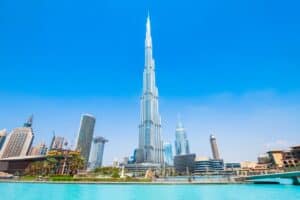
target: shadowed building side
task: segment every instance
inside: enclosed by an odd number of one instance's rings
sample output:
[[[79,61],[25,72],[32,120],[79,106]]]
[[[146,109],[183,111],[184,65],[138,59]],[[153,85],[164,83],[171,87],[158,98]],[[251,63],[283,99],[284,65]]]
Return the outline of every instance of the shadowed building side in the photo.
[[[221,159],[220,156],[217,144],[216,139],[214,135],[210,135],[210,140],[211,148],[214,161],[215,160],[219,160]]]
[[[109,142],[108,141],[108,140],[102,137],[95,137],[93,140],[92,145],[91,152],[89,160],[89,169],[92,170],[96,168],[101,167],[102,165],[104,150],[105,143]]]
[[[84,114],[83,116],[82,114],[80,125],[77,142],[76,149],[77,150],[81,152],[81,156],[83,157],[85,161],[85,165],[87,165],[89,158],[91,148],[93,137],[95,124],[96,120],[94,116],[88,114]]]
[[[7,134],[7,133],[6,129],[2,129],[4,130],[0,130],[0,152],[4,144]]]

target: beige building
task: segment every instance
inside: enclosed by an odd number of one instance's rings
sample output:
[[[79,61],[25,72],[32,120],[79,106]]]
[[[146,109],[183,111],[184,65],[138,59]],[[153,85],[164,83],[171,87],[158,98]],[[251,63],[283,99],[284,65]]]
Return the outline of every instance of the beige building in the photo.
[[[4,144],[0,154],[0,158],[17,157],[22,156],[26,156],[29,152],[34,137],[33,132],[31,127],[22,127],[20,128],[15,128],[7,137]]]
[[[284,152],[281,150],[275,150],[267,152],[270,158],[271,162],[274,166],[274,167],[278,168],[282,168],[284,165],[283,160]]]

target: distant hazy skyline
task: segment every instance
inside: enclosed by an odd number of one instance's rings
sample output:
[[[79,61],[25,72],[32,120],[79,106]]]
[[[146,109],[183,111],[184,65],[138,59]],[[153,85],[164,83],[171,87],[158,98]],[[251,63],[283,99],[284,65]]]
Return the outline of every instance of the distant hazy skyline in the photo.
[[[154,56],[156,63],[156,76],[160,99],[160,110],[162,118],[162,133],[164,140],[174,145],[177,114],[180,113],[190,142],[190,150],[200,156],[211,156],[208,136],[212,133],[216,136],[221,156],[227,161],[255,160],[258,155],[273,148],[287,148],[291,145],[300,144],[299,134],[300,130],[300,15],[298,11],[300,4],[297,0],[287,2],[266,0],[226,1],[221,0],[205,1],[188,0],[183,2],[175,1],[133,1],[129,3],[120,0],[75,2],[70,0],[29,2],[3,0],[0,7],[0,67],[1,71],[0,90],[0,129],[6,128],[10,131],[15,127],[22,125],[30,114],[34,114],[33,128],[35,132],[34,144],[44,141],[49,145],[53,129],[59,136],[64,136],[74,143],[78,132],[81,114],[89,113],[97,117],[95,136],[103,136],[109,140],[104,149],[104,164],[111,164],[113,159],[131,155],[138,144],[138,130],[144,58],[145,21],[149,9],[151,17]]]

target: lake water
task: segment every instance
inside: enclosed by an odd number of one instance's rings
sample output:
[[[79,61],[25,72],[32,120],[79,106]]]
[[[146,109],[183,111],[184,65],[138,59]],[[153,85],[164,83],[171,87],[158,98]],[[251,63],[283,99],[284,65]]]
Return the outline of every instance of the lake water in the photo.
[[[157,200],[163,200],[167,199],[176,200],[241,200],[300,200],[300,186],[286,185],[256,185],[252,184],[242,185],[121,185],[123,184],[118,185],[70,184],[47,184],[15,183],[0,183],[0,200],[92,200],[106,200]]]

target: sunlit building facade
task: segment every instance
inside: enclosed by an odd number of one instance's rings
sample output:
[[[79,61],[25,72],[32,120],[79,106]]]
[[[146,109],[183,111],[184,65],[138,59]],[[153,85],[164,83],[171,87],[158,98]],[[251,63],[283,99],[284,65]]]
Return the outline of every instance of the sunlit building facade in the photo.
[[[178,121],[175,133],[175,150],[176,155],[181,155],[190,154],[189,143],[185,129],[181,121],[182,120],[178,120]]]
[[[29,153],[34,137],[33,131],[32,128],[32,115],[24,125],[23,127],[13,129],[11,133],[7,136],[7,138],[4,143],[3,147],[0,154],[0,158],[5,158],[14,157],[25,156]]]
[[[156,163],[163,164],[163,144],[161,136],[161,118],[159,113],[158,96],[158,89],[156,85],[155,72],[155,63],[153,58],[152,49],[152,42],[150,24],[150,18],[148,15],[146,26],[145,52],[145,66],[143,74],[143,90],[141,98],[141,112],[139,130],[139,146],[137,150],[137,162],[142,163]]]

